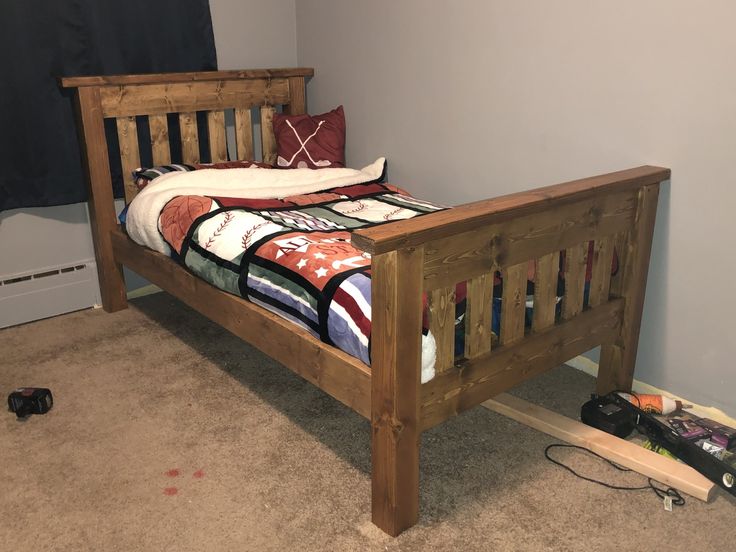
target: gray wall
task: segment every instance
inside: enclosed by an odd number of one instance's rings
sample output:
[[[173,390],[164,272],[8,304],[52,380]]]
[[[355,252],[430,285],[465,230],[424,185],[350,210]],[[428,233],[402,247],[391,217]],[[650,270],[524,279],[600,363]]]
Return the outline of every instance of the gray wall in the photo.
[[[315,67],[316,73],[308,88],[310,112],[321,112],[343,102],[347,113],[349,163],[357,166],[387,154],[390,180],[437,201],[458,203],[647,163],[672,167],[673,179],[661,195],[636,378],[695,401],[736,414],[736,341],[731,336],[736,305],[730,280],[736,272],[732,241],[735,234],[736,184],[731,167],[736,149],[736,72],[734,68],[736,4],[725,0],[709,2],[707,8],[686,0],[656,0],[612,2],[577,0],[507,2],[503,1],[375,0],[371,2],[345,2],[341,0],[300,0],[296,5],[298,64]]]

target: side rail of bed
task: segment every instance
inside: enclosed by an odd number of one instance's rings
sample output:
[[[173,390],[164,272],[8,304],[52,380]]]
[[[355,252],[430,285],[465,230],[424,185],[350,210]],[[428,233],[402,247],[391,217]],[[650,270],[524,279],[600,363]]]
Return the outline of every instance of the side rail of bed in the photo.
[[[602,345],[598,389],[602,392],[631,386],[639,331],[659,187],[659,183],[669,178],[670,170],[646,166],[474,203],[418,218],[355,232],[353,244],[372,254],[373,315],[372,348],[373,513],[375,523],[393,535],[412,525],[418,516],[418,434],[444,420],[596,346]],[[429,306],[429,326],[437,342],[436,376],[429,383],[419,385],[423,294]],[[456,357],[455,315],[456,284],[465,281],[467,289],[463,352]],[[494,274],[502,276],[500,335],[492,340]],[[533,267],[534,287],[531,324],[527,324],[527,282]],[[564,295],[558,300],[558,273],[564,266]],[[587,290],[586,273],[589,251],[593,258]],[[611,277],[614,250],[619,270]]]

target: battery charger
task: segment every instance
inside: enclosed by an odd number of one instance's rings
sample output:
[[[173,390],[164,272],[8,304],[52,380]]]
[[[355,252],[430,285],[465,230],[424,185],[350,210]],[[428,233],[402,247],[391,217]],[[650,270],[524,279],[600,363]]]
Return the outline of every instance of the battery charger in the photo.
[[[621,408],[610,399],[593,394],[590,400],[583,404],[581,408],[581,421],[585,424],[621,438],[625,438],[629,436],[634,429],[634,422],[632,413]]]

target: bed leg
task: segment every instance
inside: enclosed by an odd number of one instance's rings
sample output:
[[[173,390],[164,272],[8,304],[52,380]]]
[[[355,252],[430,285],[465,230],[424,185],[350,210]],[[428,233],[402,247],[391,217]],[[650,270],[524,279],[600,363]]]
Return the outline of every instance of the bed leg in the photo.
[[[78,87],[75,97],[76,102],[80,145],[88,188],[89,196],[88,206],[103,308],[108,312],[114,312],[127,307],[126,290],[121,265],[115,262],[110,233],[117,228],[109,161],[99,88],[95,86]]]
[[[395,536],[414,525],[418,520],[419,498],[419,411],[422,311],[422,273],[423,249],[408,248],[375,256],[372,261],[372,301],[373,311],[372,334],[372,416],[372,522],[386,533]]]
[[[642,187],[639,192],[636,219],[635,224],[628,234],[623,250],[619,252],[621,271],[620,277],[611,282],[611,295],[625,298],[624,307],[619,334],[613,343],[602,344],[597,382],[597,392],[603,395],[615,390],[630,390],[632,385],[638,345],[654,226],[658,199],[659,183]]]
[[[117,263],[113,259],[105,260],[101,260],[98,255],[97,261],[98,275],[100,287],[100,292],[103,308],[106,312],[111,313],[127,308],[127,297],[122,265]]]

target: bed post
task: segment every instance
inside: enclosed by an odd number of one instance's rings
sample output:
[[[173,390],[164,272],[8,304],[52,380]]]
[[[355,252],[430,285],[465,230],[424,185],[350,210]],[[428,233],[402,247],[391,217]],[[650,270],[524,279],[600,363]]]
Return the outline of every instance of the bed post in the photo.
[[[99,86],[82,86],[76,89],[77,116],[79,121],[80,143],[89,195],[88,206],[103,308],[108,312],[114,312],[127,307],[126,291],[122,267],[114,258],[110,233],[117,226],[108,154],[100,97]]]
[[[418,518],[419,488],[419,405],[421,356],[423,247],[396,250],[374,256],[372,260],[372,339],[371,349],[372,391],[371,395],[372,453],[372,522],[385,532],[394,536],[414,525]]]
[[[624,297],[625,301],[620,330],[614,342],[602,344],[597,382],[597,392],[602,395],[615,390],[630,390],[632,386],[644,301],[659,189],[659,183],[641,187],[638,193],[636,217],[633,227],[629,230],[621,247],[616,248],[619,256],[620,271],[611,282],[611,296]]]

